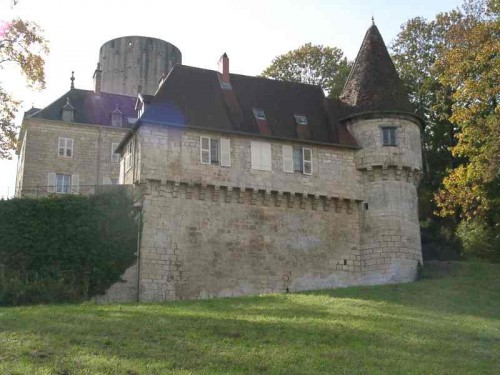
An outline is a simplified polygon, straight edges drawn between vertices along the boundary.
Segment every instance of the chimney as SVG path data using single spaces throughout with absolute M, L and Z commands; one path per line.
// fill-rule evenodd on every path
M 102 71 L 100 68 L 100 64 L 98 61 L 96 69 L 93 76 L 94 84 L 94 91 L 95 93 L 99 93 L 101 90 Z
M 229 84 L 230 83 L 229 74 L 229 59 L 226 53 L 224 53 L 221 57 L 218 64 L 219 66 L 219 72 L 221 73 L 222 77 L 222 82 Z

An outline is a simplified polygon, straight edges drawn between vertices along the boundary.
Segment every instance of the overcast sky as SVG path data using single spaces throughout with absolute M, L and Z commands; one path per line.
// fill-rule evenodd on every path
M 354 59 L 373 15 L 386 44 L 390 43 L 398 33 L 401 25 L 409 19 L 420 16 L 431 19 L 439 12 L 451 10 L 461 4 L 462 0 L 422 0 L 416 1 L 396 0 L 245 0 L 139 0 L 20 0 L 16 7 L 10 9 L 11 0 L 0 0 L 0 21 L 7 21 L 14 17 L 35 21 L 43 28 L 45 37 L 50 41 L 50 52 L 46 59 L 47 88 L 42 92 L 31 92 L 24 84 L 17 72 L 8 68 L 0 70 L 0 82 L 22 101 L 22 112 L 34 106 L 40 108 L 46 106 L 69 90 L 71 71 L 75 71 L 75 87 L 83 89 L 91 89 L 93 72 L 97 63 L 100 45 L 111 39 L 129 35 L 138 35 L 160 38 L 177 46 L 182 52 L 183 64 L 215 70 L 218 59 L 225 51 L 230 59 L 230 68 L 232 72 L 248 75 L 257 75 L 270 64 L 273 58 L 308 42 L 341 48 L 349 59 Z M 14 193 L 16 161 L 0 161 L 0 198 Z

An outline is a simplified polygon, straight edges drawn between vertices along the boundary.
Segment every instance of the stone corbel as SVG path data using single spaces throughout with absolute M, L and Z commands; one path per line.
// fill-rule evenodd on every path
M 275 203 L 276 207 L 280 207 L 282 203 L 283 199 L 283 192 L 279 191 L 278 193 L 277 191 Z
M 300 207 L 301 209 L 305 209 L 307 198 L 308 200 L 308 195 L 305 193 L 304 193 L 300 195 Z
M 220 191 L 220 186 L 214 186 L 213 189 L 212 200 L 213 202 L 217 202 L 219 201 Z
M 331 207 L 331 198 L 327 196 L 326 196 L 324 200 L 324 211 L 330 211 Z
M 231 203 L 232 199 L 233 191 L 233 187 L 229 186 L 228 185 L 225 198 L 225 202 L 227 203 Z
M 295 193 L 292 192 L 288 194 L 288 198 L 287 205 L 289 208 L 293 208 L 295 204 Z
M 245 190 L 244 188 L 240 188 L 239 191 L 238 202 L 241 203 L 245 203 Z
M 313 210 L 317 210 L 320 200 L 320 196 L 318 195 L 314 195 L 312 202 L 312 208 Z
M 186 185 L 186 199 L 191 199 L 192 197 L 193 188 L 193 184 L 191 182 Z
M 265 206 L 269 206 L 271 199 L 271 191 L 267 190 L 264 193 L 264 199 L 263 203 Z
M 398 165 L 395 174 L 396 172 L 395 177 L 395 179 L 399 181 L 400 179 L 401 181 L 402 169 L 402 165 Z
M 207 187 L 207 185 L 203 183 L 200 185 L 199 198 L 201 200 L 205 200 L 206 193 Z
M 342 209 L 342 203 L 341 199 L 337 198 L 335 198 L 335 211 L 336 213 L 340 213 Z
M 345 202 L 346 210 L 347 213 L 351 214 L 352 212 L 353 203 L 355 203 L 350 199 L 345 199 L 344 202 Z
M 251 205 L 256 205 L 258 200 L 258 193 L 259 193 L 257 189 L 253 189 L 252 191 L 251 198 Z
M 382 168 L 382 180 L 387 180 L 388 178 L 388 167 L 387 165 L 383 165 Z
M 374 181 L 375 179 L 373 168 L 371 166 L 367 168 L 367 172 L 368 180 L 370 181 Z
M 181 181 L 175 181 L 172 187 L 172 197 L 177 198 L 179 196 L 180 182 Z

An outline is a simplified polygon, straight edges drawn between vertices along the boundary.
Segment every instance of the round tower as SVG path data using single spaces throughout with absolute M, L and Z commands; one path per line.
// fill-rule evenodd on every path
M 180 50 L 175 46 L 165 41 L 155 38 L 136 36 L 127 36 L 110 40 L 101 46 L 99 54 L 99 64 L 102 74 L 100 89 L 105 92 L 132 96 L 136 96 L 138 92 L 151 95 L 155 93 L 158 87 L 158 83 L 162 76 L 167 74 L 174 65 L 182 63 L 182 56 Z
M 422 260 L 418 208 L 417 187 L 422 168 L 421 145 L 421 119 L 414 115 L 405 90 L 377 28 L 374 24 L 367 33 L 340 98 L 349 108 L 350 115 L 344 119 L 348 128 L 356 139 L 360 147 L 355 156 L 356 168 L 362 172 L 365 202 L 361 207 L 361 252 L 360 257 L 363 273 L 364 283 L 380 283 L 413 281 L 416 276 L 418 265 Z

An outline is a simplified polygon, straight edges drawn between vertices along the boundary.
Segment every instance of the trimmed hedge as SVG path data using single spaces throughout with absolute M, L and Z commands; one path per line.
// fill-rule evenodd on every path
M 65 196 L 36 199 L 14 199 L 0 202 L 0 305 L 16 305 L 36 303 L 67 302 L 81 301 L 103 293 L 114 283 L 118 281 L 125 270 L 134 263 L 137 243 L 137 225 L 132 213 L 132 200 L 124 189 L 116 188 L 89 197 L 79 196 Z

